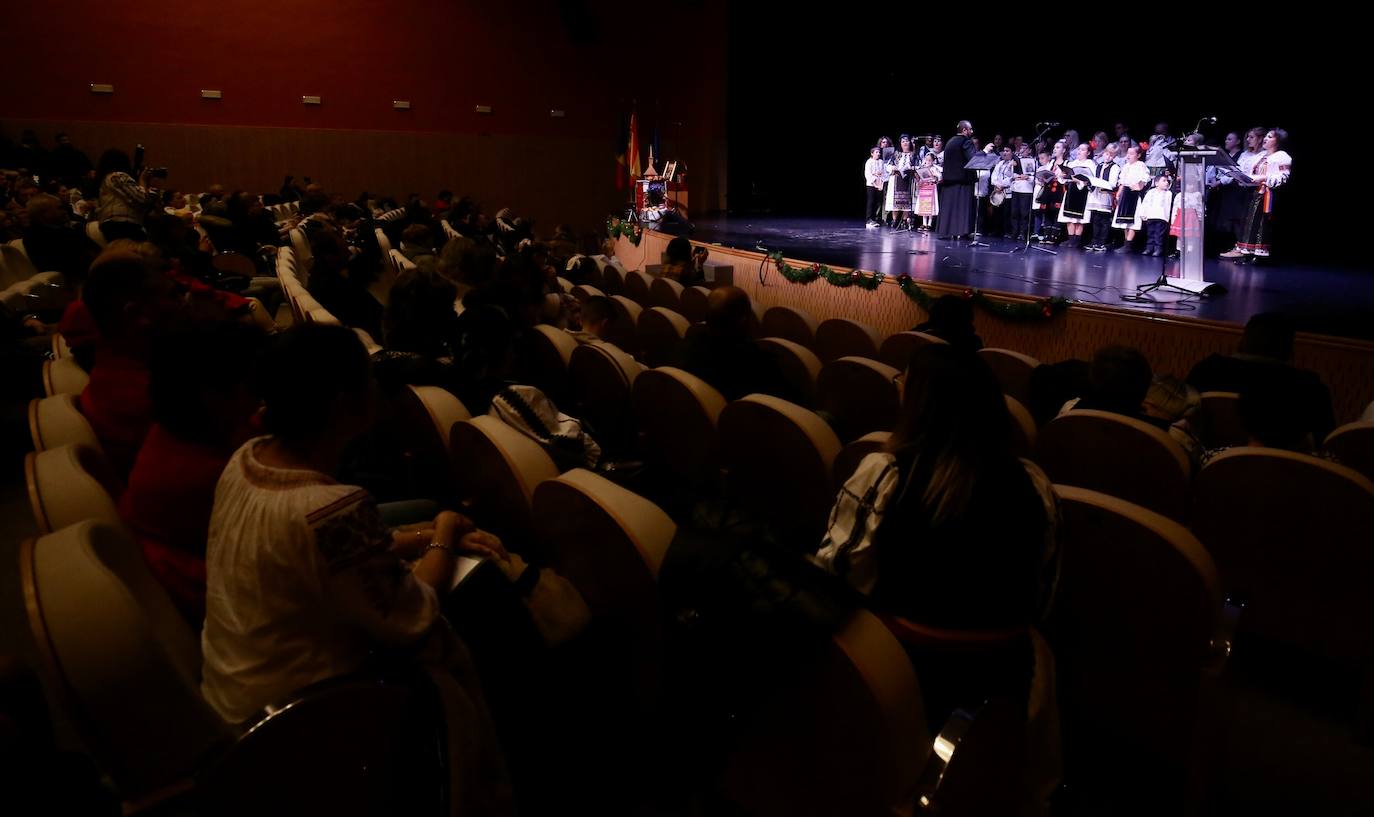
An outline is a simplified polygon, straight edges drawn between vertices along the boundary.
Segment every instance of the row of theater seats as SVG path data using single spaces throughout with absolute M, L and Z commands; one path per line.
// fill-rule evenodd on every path
M 1017 401 L 1007 395 L 1021 444 L 1058 485 L 1095 491 L 1160 515 L 1175 525 L 1186 525 L 1220 563 L 1228 592 L 1248 606 L 1247 631 L 1321 655 L 1358 663 L 1374 656 L 1368 625 L 1374 624 L 1374 607 L 1359 599 L 1358 580 L 1374 565 L 1359 544 L 1374 524 L 1374 481 L 1354 468 L 1303 454 L 1240 446 L 1215 456 L 1194 478 L 1183 450 L 1163 431 L 1134 419 L 1091 410 L 1074 411 L 1037 430 Z M 596 426 L 636 432 L 647 459 L 665 467 L 688 486 L 711 487 L 724 470 L 732 494 L 797 541 L 810 547 L 818 542 L 836 490 L 866 454 L 882 448 L 891 420 L 845 444 L 834 428 L 809 409 L 757 394 L 727 405 L 720 393 L 688 373 L 671 367 L 644 370 L 611 344 L 578 345 L 557 329 L 540 327 L 537 385 L 564 396 Z M 895 370 L 873 361 L 839 358 L 821 366 L 818 405 L 840 417 L 894 417 L 898 391 L 892 380 Z M 1355 423 L 1330 435 L 1328 445 L 1346 461 L 1369 468 L 1372 423 Z M 1235 394 L 1214 394 L 1206 401 L 1234 409 Z M 882 374 L 864 379 L 824 373 L 851 369 Z M 1301 542 L 1302 566 L 1294 568 L 1292 547 Z M 1367 730 L 1371 715 L 1367 706 L 1359 719 Z M 1003 353 L 985 349 L 984 356 L 994 360 Z
M 0 245 L 0 304 L 15 314 L 23 314 L 60 306 L 63 283 L 63 276 L 58 271 L 38 271 L 28 257 L 22 238 Z
M 464 727 L 450 711 L 426 709 L 420 687 L 443 683 L 442 677 L 384 681 L 349 677 L 305 691 L 241 735 L 218 721 L 198 696 L 199 646 L 149 573 L 118 517 L 115 500 L 121 489 L 70 403 L 65 414 L 46 407 L 26 469 L 42 537 L 23 546 L 22 568 L 32 625 L 51 676 L 98 760 L 128 802 L 190 790 L 196 798 L 220 798 L 211 814 L 245 807 L 313 811 L 323 802 L 338 814 L 358 813 L 359 795 L 378 795 L 356 780 L 309 803 L 303 800 L 310 785 L 326 785 L 330 774 L 375 780 L 417 757 L 435 766 L 427 792 L 440 800 L 444 776 L 461 776 L 422 750 L 438 737 L 458 741 Z M 774 701 L 732 754 L 722 785 L 726 796 L 755 814 L 882 814 L 917 802 L 974 805 L 987 796 L 976 780 L 1014 775 L 1018 757 L 1001 757 L 995 747 L 1021 745 L 1024 729 L 1011 718 L 959 713 L 938 739 L 926 732 L 918 681 L 901 642 L 876 616 L 860 611 L 834 636 L 830 647 L 794 688 Z M 662 648 L 655 580 L 677 526 L 651 502 L 583 468 L 560 473 L 537 444 L 492 417 L 470 418 L 456 398 L 434 387 L 408 389 L 405 405 L 457 462 L 469 505 L 510 535 L 525 531 L 579 589 L 597 620 L 622 640 L 620 654 L 636 657 L 623 670 L 640 686 L 652 685 Z M 795 778 L 799 762 L 850 773 Z M 825 712 L 798 719 L 817 699 L 830 701 Z M 381 734 L 382 723 L 401 718 L 408 728 Z M 655 699 L 654 689 L 640 688 L 635 706 Z M 304 764 L 287 762 L 293 751 L 311 755 Z M 309 747 L 327 734 L 333 742 L 323 751 Z M 272 792 L 266 805 L 251 792 Z M 350 734 L 333 739 L 342 725 Z
M 1114 773 L 1138 784 L 1167 768 L 1180 781 L 1200 769 L 1218 713 L 1211 696 L 1228 653 L 1233 617 L 1227 614 L 1216 567 L 1196 537 L 1173 520 L 1115 497 L 1071 486 L 1056 486 L 1066 515 L 1065 570 L 1054 617 L 1046 627 L 1047 649 L 1036 666 L 1053 674 L 1056 660 L 1069 766 L 1087 768 L 1106 744 L 1150 759 L 1141 767 L 1120 766 Z M 410 388 L 398 423 L 412 433 L 407 449 L 429 453 L 435 481 L 449 481 L 453 495 L 486 513 L 483 523 L 515 541 L 539 542 L 600 615 L 627 615 L 626 603 L 647 603 L 673 527 L 670 519 L 648 501 L 581 469 L 563 474 L 541 446 L 492 417 L 471 418 L 458 399 L 436 387 Z M 648 455 L 666 461 L 676 478 L 710 480 L 725 469 L 734 498 L 781 525 L 814 528 L 804 539 L 812 547 L 835 495 L 825 459 L 839 453 L 838 443 L 815 414 L 775 398 L 756 395 L 728 404 L 709 386 L 681 370 L 661 367 L 635 376 L 632 401 Z M 736 758 L 755 781 L 758 813 L 846 813 L 830 796 L 859 796 L 822 772 L 827 768 L 858 772 L 838 756 L 858 751 L 867 768 L 875 760 L 873 746 L 857 748 L 849 737 L 830 733 L 814 702 L 878 705 L 892 751 L 930 751 L 914 721 L 911 670 L 902 653 L 951 654 L 1001 646 L 996 634 L 942 632 L 891 619 L 876 624 L 862 614 L 835 638 L 851 662 L 840 676 L 824 672 L 804 684 L 805 694 L 781 696 Z M 601 510 L 549 504 L 549 493 L 567 491 L 567 481 L 599 486 Z M 1016 738 L 1002 733 L 997 742 L 1018 747 L 1031 738 L 1024 723 Z M 855 672 L 887 693 L 855 691 Z M 741 799 L 752 796 L 744 778 L 727 776 Z M 1051 698 L 1032 703 L 1032 712 L 1050 716 Z M 864 777 L 869 794 L 895 790 Z M 593 344 L 578 348 L 579 357 L 607 353 Z M 616 522 L 639 532 L 626 541 Z M 766 803 L 787 805 L 772 812 Z

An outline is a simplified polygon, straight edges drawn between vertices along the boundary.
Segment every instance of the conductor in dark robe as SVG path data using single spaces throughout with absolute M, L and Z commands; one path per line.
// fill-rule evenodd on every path
M 975 149 L 971 138 L 973 131 L 970 121 L 962 120 L 957 124 L 957 134 L 944 145 L 943 177 L 940 185 L 939 224 L 938 238 L 947 239 L 970 235 L 974 232 L 974 189 L 977 173 L 964 167 L 974 156 Z

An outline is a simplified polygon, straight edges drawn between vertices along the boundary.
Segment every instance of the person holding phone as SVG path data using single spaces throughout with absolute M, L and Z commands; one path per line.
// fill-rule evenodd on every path
M 149 169 L 140 170 L 137 180 L 133 175 L 133 164 L 126 153 L 117 149 L 109 149 L 101 156 L 98 169 L 99 197 L 97 212 L 101 232 L 108 242 L 125 238 L 142 242 L 146 237 L 144 222 L 147 214 L 160 203 L 160 198 L 149 186 Z

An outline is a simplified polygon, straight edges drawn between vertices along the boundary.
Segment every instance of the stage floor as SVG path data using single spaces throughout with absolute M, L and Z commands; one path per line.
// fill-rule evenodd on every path
M 764 217 L 696 220 L 690 233 L 685 225 L 660 227 L 661 231 L 740 250 L 782 251 L 789 260 L 813 262 L 896 275 L 906 272 L 917 279 L 1039 297 L 1060 296 L 1076 302 L 1242 324 L 1254 313 L 1274 311 L 1292 316 L 1301 331 L 1341 337 L 1374 339 L 1374 270 L 1303 265 L 1289 261 L 1255 267 L 1212 258 L 1205 263 L 1205 279 L 1226 287 L 1226 294 L 1206 298 L 1161 290 L 1147 304 L 1122 301 L 1122 296 L 1157 278 L 1162 265 L 1172 275 L 1178 262 L 1121 253 L 1095 253 L 1051 247 L 1058 255 L 1017 249 L 1022 243 L 999 238 L 983 237 L 989 248 L 969 248 L 966 242 L 939 240 L 932 234 L 866 228 L 857 222 L 831 219 Z

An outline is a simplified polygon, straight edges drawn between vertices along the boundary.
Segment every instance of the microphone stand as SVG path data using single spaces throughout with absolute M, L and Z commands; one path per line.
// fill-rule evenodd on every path
M 1048 248 L 1031 242 L 1031 225 L 1029 221 L 1026 225 L 1026 233 L 1025 242 L 1023 246 L 1013 248 L 1008 254 L 1014 253 L 1019 251 L 1028 253 L 1032 249 L 1051 255 L 1057 256 L 1057 251 Z M 1038 133 L 1032 142 L 1032 151 L 1035 151 L 1034 145 L 1042 140 L 1053 125 L 1041 122 L 1046 127 Z M 1032 197 L 1034 194 L 1034 175 L 1032 181 Z M 1032 199 L 1032 209 L 1037 203 Z M 1015 160 L 1020 164 L 1020 157 Z

